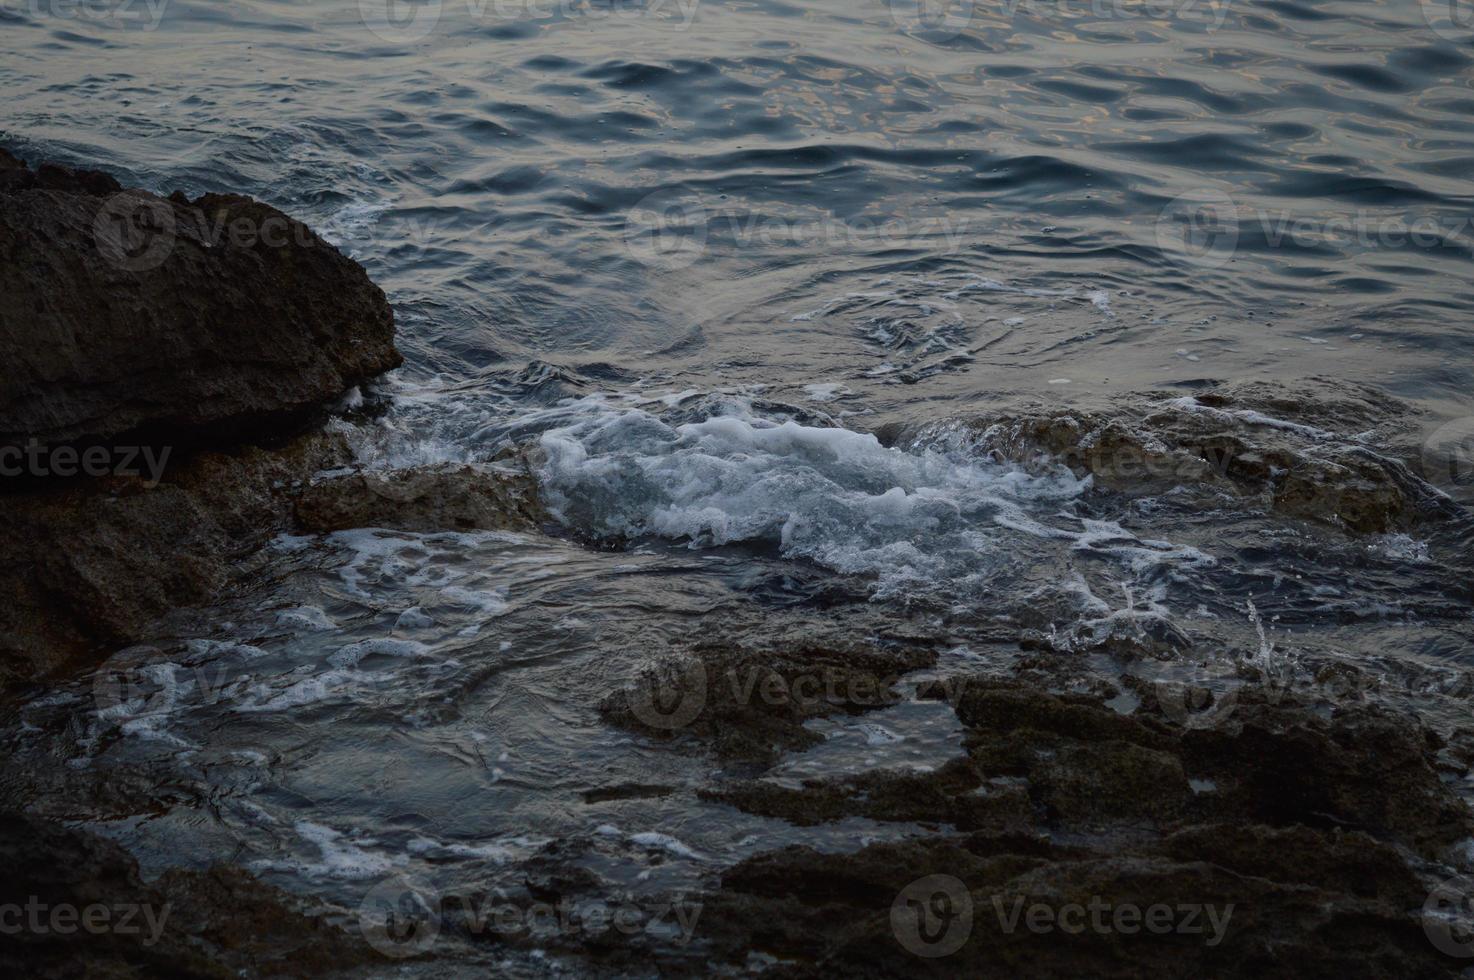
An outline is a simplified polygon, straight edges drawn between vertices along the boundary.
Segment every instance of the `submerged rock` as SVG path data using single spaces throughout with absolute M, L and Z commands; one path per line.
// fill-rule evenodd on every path
M 755 647 L 716 642 L 699 645 L 687 656 L 653 666 L 631 687 L 614 692 L 601 704 L 601 711 L 613 724 L 659 738 L 692 737 L 710 747 L 720 758 L 770 764 L 781 751 L 805 748 L 823 740 L 803 723 L 836 713 L 860 714 L 896 703 L 900 697 L 893 687 L 902 674 L 935 663 L 935 652 L 922 646 L 831 646 L 801 642 Z
M 1404 530 L 1425 519 L 1449 515 L 1452 503 L 1409 469 L 1399 456 L 1413 456 L 1410 447 L 1401 452 L 1384 449 L 1405 426 L 1410 408 L 1373 390 L 1339 381 L 1308 379 L 1294 392 L 1263 382 L 1219 384 L 1189 396 L 1155 395 L 1103 412 L 1060 411 L 1046 408 L 923 428 L 914 438 L 919 442 L 965 443 L 966 449 L 1029 464 L 1066 465 L 1078 475 L 1091 475 L 1099 486 L 1126 493 L 1159 493 L 1182 485 L 1262 501 L 1267 509 L 1368 534 Z
M 0 150 L 0 364 L 0 445 L 139 442 L 157 445 L 208 444 L 271 432 L 403 361 L 393 345 L 394 317 L 384 295 L 360 267 L 299 222 L 260 202 L 236 194 L 162 198 L 141 190 L 126 190 L 106 174 L 44 165 L 33 171 Z
M 323 533 L 362 527 L 386 527 L 410 531 L 475 530 L 533 530 L 546 518 L 537 497 L 535 479 L 524 469 L 490 469 L 451 464 L 388 472 L 356 472 L 313 482 L 296 502 L 296 515 L 303 529 Z
M 12 561 L 0 567 L 0 586 L 12 601 L 0 606 L 0 686 L 48 676 L 85 662 L 86 655 L 138 642 L 157 619 L 177 608 L 208 604 L 254 568 L 247 559 L 272 537 L 284 533 L 319 533 L 369 526 L 416 531 L 484 529 L 535 530 L 543 517 L 530 476 L 449 465 L 382 473 L 354 471 L 314 480 L 315 474 L 344 470 L 351 461 L 347 442 L 333 433 L 309 433 L 273 450 L 250 445 L 227 451 L 197 453 L 169 470 L 156 487 L 143 478 L 114 478 L 71 486 L 60 492 L 15 493 L 6 498 L 8 522 L 0 536 Z

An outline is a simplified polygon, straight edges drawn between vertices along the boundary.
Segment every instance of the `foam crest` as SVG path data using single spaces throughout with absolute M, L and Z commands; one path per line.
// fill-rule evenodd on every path
M 1039 525 L 1027 512 L 1054 513 L 1089 486 L 1063 469 L 1044 475 L 1026 473 L 1012 466 L 955 458 L 927 450 L 907 452 L 884 446 L 871 434 L 762 419 L 740 411 L 674 426 L 640 409 L 607 412 L 543 434 L 539 472 L 550 511 L 568 525 L 598 538 L 660 537 L 702 547 L 748 541 L 776 546 L 788 557 L 806 559 L 841 572 L 875 576 L 878 595 L 894 594 L 928 582 L 957 582 L 982 570 L 1012 529 L 1038 528 L 1038 537 L 1070 534 Z

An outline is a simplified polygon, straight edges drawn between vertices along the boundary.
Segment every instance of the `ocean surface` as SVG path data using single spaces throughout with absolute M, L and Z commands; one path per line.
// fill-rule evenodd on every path
M 623 895 L 695 892 L 738 859 L 793 842 L 846 851 L 919 828 L 857 820 L 802 829 L 698 799 L 717 766 L 709 757 L 613 728 L 598 713 L 601 699 L 692 639 L 827 630 L 868 638 L 911 628 L 948 638 L 942 670 L 1008 663 L 989 630 L 1046 586 L 1074 590 L 1083 622 L 1150 614 L 1291 672 L 1298 657 L 1343 657 L 1393 680 L 1378 697 L 1448 727 L 1468 715 L 1460 680 L 1474 664 L 1467 534 L 1347 536 L 1246 508 L 1201 509 L 1111 494 L 1067 469 L 1018 468 L 947 438 L 948 421 L 1028 407 L 1106 410 L 1133 391 L 1190 394 L 1218 381 L 1264 380 L 1294 399 L 1310 376 L 1372 386 L 1405 402 L 1410 445 L 1474 412 L 1474 18 L 1447 0 L 727 0 L 311 0 L 0 0 L 0 137 L 18 156 L 94 166 L 155 191 L 250 193 L 305 221 L 363 264 L 394 304 L 406 366 L 364 394 L 378 413 L 342 421 L 365 466 L 389 469 L 453 459 L 491 466 L 511 446 L 531 446 L 557 534 L 352 532 L 275 541 L 260 587 L 129 656 L 150 664 L 148 696 L 103 710 L 89 680 L 33 704 L 11 732 L 10 792 L 120 839 L 152 872 L 228 859 L 296 892 L 350 911 L 386 876 L 406 875 L 437 889 L 521 881 L 524 863 L 558 841 Z M 957 725 L 946 705 L 909 700 L 885 711 L 815 723 L 827 741 L 765 774 L 776 780 L 942 762 L 959 752 Z M 556 964 L 518 953 L 498 967 L 535 976 Z M 444 956 L 482 964 L 490 954 L 445 943 Z M 627 784 L 666 787 L 656 795 L 600 791 Z

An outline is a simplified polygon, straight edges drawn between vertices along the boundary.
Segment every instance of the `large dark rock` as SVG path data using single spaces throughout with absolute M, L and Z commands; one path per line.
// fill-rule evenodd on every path
M 222 866 L 204 871 L 172 870 L 152 882 L 143 881 L 136 862 L 117 844 L 91 833 L 15 812 L 0 812 L 0 859 L 7 869 L 0 887 L 0 907 L 9 908 L 5 940 L 0 946 L 0 970 L 11 976 L 50 977 L 131 977 L 226 978 L 245 976 L 322 976 L 337 970 L 361 970 L 378 958 L 354 936 L 306 909 L 303 903 L 236 868 Z
M 399 363 L 391 307 L 363 270 L 299 222 L 246 196 L 206 195 L 192 201 L 125 189 L 105 174 L 42 164 L 34 170 L 0 150 L 0 496 L 7 518 L 0 526 L 0 589 L 10 600 L 0 606 L 0 689 L 84 665 L 89 655 L 135 641 L 154 620 L 178 608 L 210 602 L 238 576 L 240 563 L 272 535 L 295 527 L 295 498 L 319 471 L 342 468 L 351 458 L 343 438 L 301 430 L 304 422 L 347 390 Z M 99 465 L 78 464 L 98 453 Z
M 140 641 L 155 622 L 173 610 L 210 604 L 256 569 L 251 556 L 274 535 L 289 532 L 317 533 L 371 526 L 417 531 L 486 529 L 534 531 L 544 519 L 531 477 L 514 469 L 438 466 L 383 474 L 354 471 L 347 441 L 332 432 L 309 432 L 270 449 L 252 445 L 197 452 L 168 467 L 157 486 L 144 477 L 109 477 L 5 495 L 6 521 L 0 528 L 0 548 L 9 560 L 0 564 L 0 592 L 10 600 L 0 606 L 0 689 L 49 677 L 94 663 L 99 655 Z
M 402 361 L 393 344 L 393 315 L 384 295 L 361 268 L 299 222 L 260 202 L 238 195 L 204 195 L 192 201 L 177 193 L 166 200 L 141 190 L 126 190 L 106 174 L 43 165 L 34 171 L 0 150 L 0 393 L 0 446 L 102 442 L 127 439 L 158 444 L 198 444 L 255 435 L 294 419 Z
M 1449 873 L 1441 858 L 1461 863 L 1471 817 L 1434 770 L 1436 740 L 1412 721 L 1370 709 L 1346 710 L 1327 720 L 1295 703 L 1266 704 L 1246 694 L 1231 721 L 1213 730 L 1184 729 L 1146 705 L 1129 717 L 1086 695 L 1053 695 L 1031 685 L 980 676 L 952 688 L 967 755 L 933 771 L 876 772 L 787 786 L 772 780 L 733 780 L 701 794 L 763 816 L 808 826 L 859 817 L 919 825 L 931 833 L 839 854 L 795 846 L 750 857 L 722 873 L 720 890 L 705 896 L 700 929 L 706 960 L 739 964 L 759 956 L 776 965 L 765 976 L 799 977 L 1060 976 L 1460 976 L 1458 956 L 1466 917 L 1440 918 L 1442 895 L 1467 901 L 1464 877 L 1432 890 Z M 1203 924 L 1147 930 L 1129 919 L 1151 909 L 1169 915 L 1190 910 Z M 1066 909 L 1107 909 L 1078 928 L 1066 925 Z
M 157 486 L 142 477 L 108 477 L 53 486 L 39 485 L 3 496 L 6 520 L 0 527 L 0 549 L 8 558 L 0 567 L 0 590 L 9 600 L 0 606 L 0 688 L 81 667 L 101 654 L 138 641 L 151 623 L 175 608 L 207 604 L 235 580 L 241 562 L 274 534 L 293 529 L 293 496 L 315 471 L 344 465 L 350 457 L 342 437 L 311 432 L 273 450 L 252 446 L 196 453 L 167 468 Z

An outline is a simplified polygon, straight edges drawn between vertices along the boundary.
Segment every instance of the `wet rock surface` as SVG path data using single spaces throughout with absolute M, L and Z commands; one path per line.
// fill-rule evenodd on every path
M 1121 715 L 1091 697 L 1054 695 L 1018 682 L 977 677 L 965 684 L 953 707 L 966 726 L 966 757 L 931 773 L 875 774 L 793 790 L 749 781 L 713 794 L 744 809 L 804 824 L 858 815 L 919 823 L 931 832 L 912 842 L 871 846 L 846 856 L 793 847 L 752 858 L 725 872 L 707 908 L 710 940 L 734 962 L 761 952 L 776 976 L 928 976 L 957 971 L 1026 971 L 1032 975 L 1313 975 L 1456 976 L 1462 964 L 1429 941 L 1423 912 L 1429 874 L 1474 828 L 1469 814 L 1433 771 L 1437 741 L 1412 723 L 1370 711 L 1321 720 L 1297 704 L 1261 704 L 1246 696 L 1234 721 L 1218 730 L 1184 729 L 1145 704 L 1139 717 Z M 1146 916 L 1160 917 L 1161 929 L 1145 927 Z
M 1254 833 L 1252 860 L 1240 864 L 1219 848 L 1242 831 L 1217 826 L 1152 845 L 1121 845 L 1106 853 L 1039 838 L 977 834 L 871 847 L 849 857 L 792 849 L 745 862 L 727 873 L 706 914 L 731 958 L 756 947 L 770 959 L 769 976 L 933 976 L 975 972 L 1053 976 L 1258 976 L 1458 976 L 1460 963 L 1433 948 L 1408 904 L 1419 905 L 1423 894 L 1410 874 L 1397 874 L 1395 858 L 1371 839 L 1318 832 Z M 918 931 L 907 920 L 941 897 L 932 931 Z M 1273 873 L 1265 874 L 1264 859 L 1273 858 Z
M 0 150 L 0 412 L 0 447 L 7 467 L 0 483 L 7 519 L 0 537 L 7 558 L 0 582 L 10 600 L 0 612 L 0 687 L 51 675 L 100 649 L 131 643 L 154 619 L 175 608 L 208 602 L 233 579 L 237 564 L 273 535 L 294 527 L 292 499 L 313 474 L 350 460 L 343 438 L 301 431 L 303 421 L 361 382 L 398 365 L 392 311 L 364 270 L 298 222 L 250 198 L 227 195 L 164 198 L 121 187 L 108 175 L 43 164 L 33 169 Z
M 1389 695 L 1396 684 L 1436 685 L 1454 712 L 1468 700 L 1463 679 L 1432 678 L 1391 651 L 1371 663 L 1352 655 L 1369 612 L 1342 613 L 1351 630 L 1315 632 L 1340 607 L 1335 567 L 1363 570 L 1460 539 L 1468 517 L 1414 472 L 1406 406 L 1359 386 L 1316 380 L 1294 393 L 1266 384 L 1223 384 L 1185 395 L 1133 397 L 1099 413 L 1028 413 L 881 435 L 895 443 L 1000 457 L 1044 470 L 1065 463 L 1121 508 L 1092 512 L 1077 553 L 1105 544 L 1150 559 L 1171 546 L 1134 537 L 1132 517 L 1170 510 L 1203 531 L 1183 566 L 1160 566 L 1132 581 L 1079 566 L 953 616 L 978 615 L 967 658 L 987 644 L 1000 667 L 984 673 L 944 664 L 947 640 L 912 645 L 933 655 L 891 662 L 884 703 L 792 699 L 793 679 L 833 666 L 832 655 L 797 644 L 704 643 L 604 702 L 605 717 L 637 735 L 709 754 L 722 766 L 695 790 L 697 798 L 784 825 L 863 837 L 868 821 L 912 836 L 843 853 L 800 845 L 741 860 L 703 897 L 705 917 L 690 961 L 770 976 L 1092 975 L 1115 976 L 1461 975 L 1462 917 L 1444 918 L 1436 890 L 1469 870 L 1474 818 L 1460 794 L 1471 773 L 1467 734 L 1442 717 L 1436 732 Z M 821 754 L 836 717 L 876 717 L 907 697 L 946 704 L 962 728 L 951 759 L 918 765 L 873 745 L 862 758 Z M 1250 567 L 1290 540 L 1305 554 L 1304 575 L 1245 576 L 1229 568 L 1235 549 Z M 1466 631 L 1462 586 L 1441 579 L 1418 615 Z M 728 697 L 732 664 L 774 679 L 775 698 Z M 1161 601 L 1188 581 L 1208 601 L 1186 617 Z M 857 642 L 840 663 L 864 664 L 884 647 Z M 1216 541 L 1210 529 L 1231 518 L 1239 524 Z
M 364 270 L 300 223 L 260 202 L 237 195 L 205 195 L 192 201 L 177 193 L 166 199 L 140 190 L 125 190 L 108 175 L 42 164 L 34 170 L 0 150 L 0 360 L 0 445 L 131 442 L 159 445 L 208 445 L 277 431 L 360 383 L 398 365 L 392 310 Z
M 374 954 L 357 939 L 322 918 L 307 913 L 300 901 L 228 865 L 203 871 L 173 870 L 145 884 L 133 859 L 118 845 L 97 835 L 13 812 L 0 814 L 0 857 L 7 869 L 0 890 L 0 905 L 19 907 L 19 917 L 30 917 L 41 926 L 13 931 L 0 946 L 0 968 L 13 977 L 150 977 L 324 976 L 364 969 Z
M 535 482 L 524 466 L 509 466 L 497 469 L 459 465 L 443 465 L 387 472 L 357 472 L 319 479 L 306 488 L 296 502 L 296 517 L 304 530 L 321 533 L 354 528 L 381 527 L 430 532 L 446 530 L 531 530 L 547 519 L 537 499 Z
M 657 664 L 635 687 L 613 692 L 600 709 L 613 724 L 654 737 L 693 739 L 727 761 L 771 764 L 782 752 L 810 747 L 823 739 L 803 726 L 806 721 L 837 713 L 861 714 L 897 702 L 894 686 L 902 674 L 935 662 L 934 650 L 899 643 L 891 647 L 786 645 L 754 647 L 725 643 L 697 645 L 688 656 Z
M 237 575 L 237 564 L 275 534 L 292 528 L 290 490 L 320 469 L 346 463 L 349 450 L 339 437 L 310 433 L 277 450 L 254 447 L 197 454 L 168 469 L 158 485 L 142 477 L 116 477 L 9 495 L 5 499 L 8 520 L 0 535 L 10 559 L 0 571 L 0 583 L 12 600 L 0 608 L 0 677 L 7 685 L 51 676 L 71 665 L 82 666 L 87 656 L 139 640 L 151 622 L 176 607 L 207 603 Z
M 1450 514 L 1447 500 L 1410 470 L 1402 458 L 1413 455 L 1409 446 L 1396 447 L 1412 413 L 1407 406 L 1375 390 L 1330 379 L 1307 379 L 1293 395 L 1281 386 L 1258 382 L 1221 383 L 1189 395 L 1154 394 L 1127 401 L 1111 412 L 1041 410 L 971 420 L 959 429 L 954 425 L 922 430 L 918 442 L 945 436 L 982 452 L 1021 462 L 1065 463 L 1079 475 L 1090 474 L 1100 486 L 1137 495 L 1185 486 L 1261 500 L 1265 509 L 1366 534 L 1405 530 L 1424 520 Z

